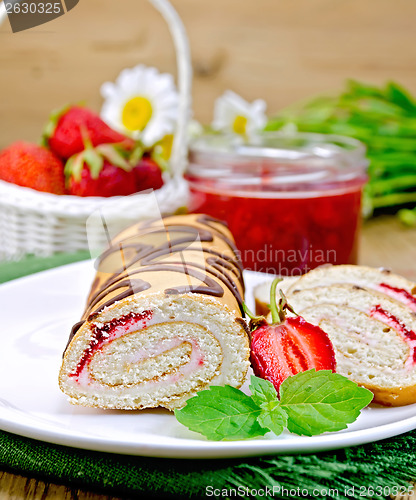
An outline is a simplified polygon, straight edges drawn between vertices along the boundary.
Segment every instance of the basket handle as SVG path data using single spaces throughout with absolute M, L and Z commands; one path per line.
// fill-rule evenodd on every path
M 176 53 L 177 63 L 177 75 L 179 94 L 179 103 L 177 127 L 173 142 L 171 160 L 172 169 L 175 175 L 182 175 L 186 169 L 188 152 L 188 124 L 191 114 L 192 68 L 189 44 L 185 28 L 181 19 L 176 11 L 168 0 L 149 0 L 152 5 L 160 12 L 167 23 L 172 37 Z
M 0 2 L 0 25 L 1 25 L 7 16 L 6 8 L 5 3 L 6 2 Z
M 149 0 L 152 5 L 159 11 L 167 23 L 172 37 L 175 49 L 177 61 L 177 75 L 179 94 L 179 103 L 177 127 L 173 142 L 171 160 L 170 160 L 174 174 L 179 176 L 183 174 L 187 165 L 188 137 L 187 129 L 191 111 L 192 70 L 189 43 L 184 26 L 180 17 L 168 0 Z M 0 3 L 0 26 L 7 15 L 4 1 Z

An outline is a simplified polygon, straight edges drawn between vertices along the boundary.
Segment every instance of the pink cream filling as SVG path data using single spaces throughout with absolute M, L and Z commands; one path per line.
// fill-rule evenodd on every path
M 135 313 L 130 313 L 120 318 L 114 319 L 100 327 L 95 325 L 93 329 L 93 334 L 88 347 L 84 352 L 75 370 L 68 375 L 77 378 L 78 383 L 81 375 L 88 367 L 93 357 L 103 346 L 108 344 L 118 338 L 135 330 L 145 328 L 152 317 L 153 313 L 149 309 L 139 314 Z
M 410 354 L 408 360 L 406 361 L 406 365 L 412 367 L 416 362 L 416 333 L 412 330 L 408 329 L 401 321 L 392 314 L 384 310 L 380 305 L 375 305 L 370 311 L 370 316 L 384 323 L 395 330 L 400 333 L 403 339 L 408 345 L 410 349 Z
M 127 360 L 128 363 L 134 364 L 151 357 L 155 357 L 161 354 L 166 351 L 179 347 L 184 341 L 190 343 L 192 346 L 191 360 L 188 364 L 192 364 L 192 369 L 199 365 L 203 365 L 204 360 L 203 355 L 198 344 L 195 339 L 186 339 L 179 337 L 175 337 L 166 341 L 162 345 L 160 344 L 154 346 L 150 349 L 141 349 L 133 353 Z
M 101 328 L 95 325 L 93 329 L 93 335 L 88 346 L 74 371 L 68 375 L 74 377 L 79 384 L 92 382 L 87 372 L 89 365 L 94 355 L 105 346 L 124 335 L 134 331 L 146 328 L 153 315 L 152 311 L 147 310 L 139 314 L 133 312 L 104 324 Z M 150 357 L 155 357 L 168 350 L 176 348 L 185 341 L 191 343 L 192 347 L 191 358 L 184 368 L 183 367 L 180 373 L 176 373 L 171 376 L 169 382 L 174 383 L 184 376 L 195 371 L 196 367 L 204 365 L 204 357 L 199 345 L 195 339 L 184 339 L 179 337 L 175 337 L 160 345 L 155 346 L 151 349 L 142 349 L 132 354 L 128 360 L 131 363 L 137 363 Z
M 416 297 L 404 289 L 396 288 L 384 283 L 378 284 L 378 289 L 387 295 L 407 305 L 412 311 L 416 312 Z

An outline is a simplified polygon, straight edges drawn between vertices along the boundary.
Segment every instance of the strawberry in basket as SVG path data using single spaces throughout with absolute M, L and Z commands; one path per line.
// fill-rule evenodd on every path
M 151 189 L 159 189 L 164 184 L 162 176 L 161 169 L 157 163 L 153 159 L 148 156 L 144 155 L 135 165 L 133 170 L 137 191 L 141 191 Z
M 34 189 L 38 191 L 47 192 L 59 195 L 64 194 L 65 190 L 64 167 L 61 160 L 49 150 L 39 145 L 21 141 L 17 141 L 6 148 L 0 153 L 0 180 L 6 181 L 20 186 Z
M 152 159 L 143 157 L 139 150 L 139 155 L 132 153 L 121 144 L 100 144 L 94 148 L 89 137 L 84 137 L 85 149 L 68 160 L 65 167 L 65 171 L 68 194 L 86 197 L 93 196 L 109 197 L 113 196 L 130 195 L 143 190 L 160 188 L 163 184 L 161 169 Z
M 43 132 L 43 144 L 48 147 L 58 156 L 64 159 L 67 159 L 84 150 L 84 145 L 83 134 L 87 134 L 91 142 L 94 147 L 101 144 L 120 143 L 129 148 L 134 148 L 134 141 L 112 129 L 94 112 L 86 108 L 78 106 L 69 106 L 51 115 L 50 120 Z

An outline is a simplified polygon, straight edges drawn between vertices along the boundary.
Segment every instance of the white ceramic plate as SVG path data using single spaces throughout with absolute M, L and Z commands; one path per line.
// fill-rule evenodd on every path
M 277 437 L 270 434 L 261 439 L 232 442 L 210 442 L 181 426 L 170 412 L 164 410 L 124 411 L 104 411 L 73 406 L 59 390 L 57 380 L 62 354 L 72 324 L 79 319 L 95 271 L 92 262 L 88 261 L 62 267 L 0 285 L 1 322 L 0 339 L 0 429 L 24 436 L 58 444 L 93 450 L 145 456 L 185 458 L 213 458 L 236 457 L 266 454 L 301 453 L 333 449 L 366 443 L 397 435 L 416 428 L 416 405 L 399 408 L 372 408 L 364 410 L 359 419 L 345 431 L 313 437 L 303 437 L 287 434 Z M 253 273 L 246 273 L 248 296 L 254 284 L 264 280 L 264 276 Z

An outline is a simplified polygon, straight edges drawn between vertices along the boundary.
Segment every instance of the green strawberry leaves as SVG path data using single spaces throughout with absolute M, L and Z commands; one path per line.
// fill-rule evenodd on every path
M 57 109 L 53 110 L 49 117 L 48 123 L 45 126 L 42 132 L 41 145 L 45 147 L 49 147 L 49 140 L 53 135 L 57 126 L 59 120 L 71 107 L 71 105 L 66 105 Z
M 74 155 L 67 160 L 64 171 L 67 178 L 72 177 L 75 181 L 80 182 L 82 175 L 82 171 L 86 165 L 90 171 L 92 179 L 98 179 L 103 168 L 105 159 L 111 164 L 128 172 L 132 170 L 134 166 L 125 157 L 123 148 L 118 146 L 118 144 L 102 144 L 94 148 L 87 137 L 85 139 L 85 149 L 81 152 Z
M 252 395 L 248 396 L 241 391 L 230 386 L 212 386 L 207 390 L 201 391 L 194 397 L 188 400 L 185 407 L 174 412 L 178 421 L 193 431 L 202 434 L 210 440 L 238 440 L 259 437 L 270 431 L 277 435 L 281 434 L 285 428 L 295 434 L 311 436 L 344 429 L 358 417 L 361 410 L 371 402 L 373 395 L 369 390 L 361 387 L 344 377 L 329 370 L 314 371 L 314 369 L 299 373 L 286 379 L 280 387 L 280 401 L 272 383 L 252 375 L 250 388 Z

